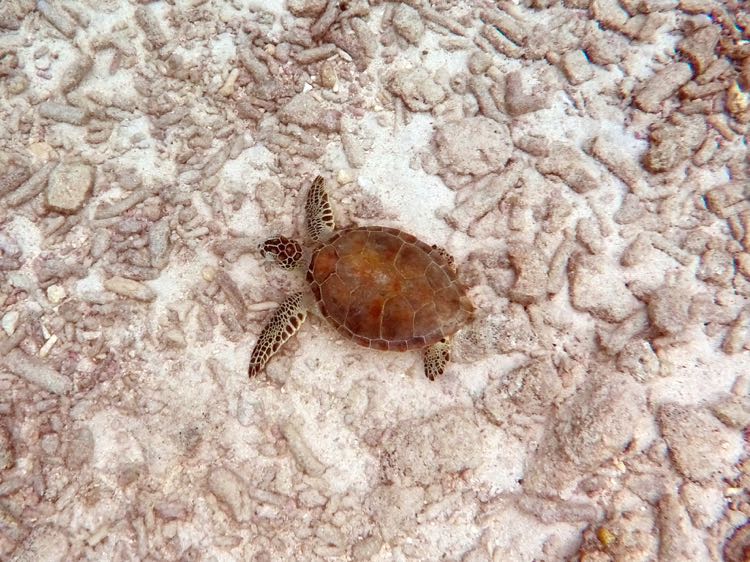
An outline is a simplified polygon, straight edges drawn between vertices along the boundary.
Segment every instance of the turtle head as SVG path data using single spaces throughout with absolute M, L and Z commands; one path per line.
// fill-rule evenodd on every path
M 283 268 L 289 270 L 293 269 L 301 265 L 303 254 L 302 246 L 295 240 L 282 236 L 277 236 L 266 240 L 260 245 L 259 249 L 262 256 L 272 258 Z

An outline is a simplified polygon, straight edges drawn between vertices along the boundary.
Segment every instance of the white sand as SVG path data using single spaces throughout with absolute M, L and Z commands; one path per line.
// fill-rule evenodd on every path
M 559 4 L 437 3 L 414 12 L 407 4 L 351 2 L 322 28 L 324 2 L 123 2 L 9 0 L 0 6 L 0 315 L 3 319 L 0 366 L 0 558 L 14 560 L 234 560 L 691 561 L 736 560 L 750 533 L 746 525 L 728 547 L 724 542 L 749 516 L 747 460 L 750 262 L 750 209 L 747 196 L 747 93 L 732 88 L 750 77 L 728 45 L 746 48 L 748 14 L 723 2 L 736 33 L 695 13 L 694 2 L 647 2 L 629 15 L 631 2 L 573 0 Z M 339 224 L 380 224 L 400 228 L 452 253 L 478 310 L 477 319 L 455 337 L 453 360 L 442 379 L 426 380 L 420 353 L 383 353 L 356 347 L 314 314 L 257 379 L 247 380 L 248 357 L 271 308 L 303 282 L 263 261 L 254 246 L 273 233 L 302 238 L 305 191 L 316 174 L 325 176 Z M 45 208 L 45 185 L 19 202 L 27 177 L 51 161 L 86 164 L 95 171 L 96 181 L 81 210 L 65 217 Z M 685 88 L 721 85 L 696 99 L 648 80 L 674 60 L 699 64 L 681 40 L 708 24 L 722 34 L 725 47 L 705 51 L 722 73 L 703 68 Z M 64 396 L 48 393 L 28 369 L 39 361 L 71 382 Z M 57 122 L 38 113 L 44 100 L 87 111 L 83 124 Z M 104 288 L 112 276 L 133 279 L 145 285 L 128 298 Z M 328 62 L 298 63 L 300 50 L 336 43 Z M 663 98 L 654 114 L 636 109 L 646 87 Z M 592 62 L 570 69 L 563 55 L 583 48 Z M 481 35 L 482 21 L 503 27 L 509 38 Z M 243 304 L 216 277 L 222 268 L 238 288 Z M 89 56 L 94 61 L 69 87 L 74 65 Z M 661 149 L 651 129 L 669 123 Z M 51 284 L 64 289 L 62 302 L 47 296 Z M 133 204 L 100 217 L 129 196 Z

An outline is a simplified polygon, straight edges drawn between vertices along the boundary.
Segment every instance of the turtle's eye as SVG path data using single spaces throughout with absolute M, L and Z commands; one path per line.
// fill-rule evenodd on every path
M 269 239 L 262 243 L 259 248 L 260 252 L 263 257 L 272 256 L 278 264 L 285 269 L 291 269 L 297 266 L 301 261 L 303 254 L 301 245 L 296 241 L 283 236 L 278 236 Z

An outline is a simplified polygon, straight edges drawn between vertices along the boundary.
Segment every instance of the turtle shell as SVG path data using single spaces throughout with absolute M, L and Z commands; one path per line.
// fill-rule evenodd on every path
M 343 229 L 336 232 L 329 240 L 314 251 L 307 273 L 307 278 L 321 313 L 341 334 L 363 346 L 381 350 L 403 351 L 425 347 L 453 334 L 471 318 L 474 308 L 448 259 L 441 250 L 423 243 L 413 236 L 397 229 L 376 226 Z

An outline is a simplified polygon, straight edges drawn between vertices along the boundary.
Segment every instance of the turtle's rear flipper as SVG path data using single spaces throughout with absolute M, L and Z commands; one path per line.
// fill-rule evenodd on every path
M 425 348 L 423 353 L 425 374 L 429 380 L 433 380 L 438 376 L 443 374 L 450 359 L 450 343 L 449 338 L 445 337 L 436 343 Z

